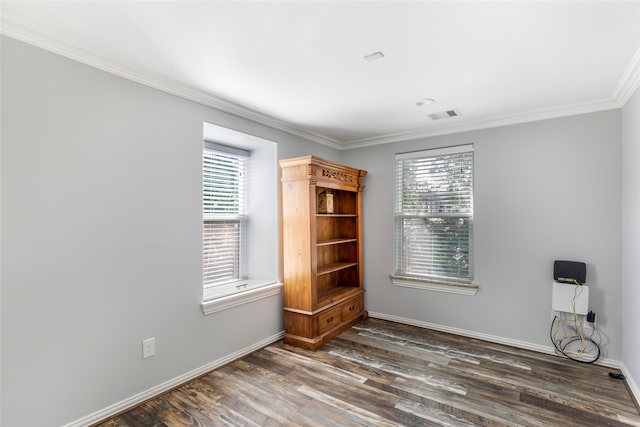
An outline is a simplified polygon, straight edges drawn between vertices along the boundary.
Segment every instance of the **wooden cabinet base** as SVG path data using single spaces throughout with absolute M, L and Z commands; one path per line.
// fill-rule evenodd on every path
M 284 338 L 284 343 L 298 347 L 314 351 L 316 350 L 326 343 L 354 325 L 368 318 L 368 313 L 364 311 L 350 320 L 343 322 L 321 335 L 311 338 L 285 333 Z
M 337 298 L 314 312 L 305 312 L 285 307 L 285 330 L 284 343 L 312 350 L 316 350 L 325 343 L 357 323 L 367 318 L 368 314 L 364 309 L 364 291 L 358 289 L 346 290 L 342 297 Z

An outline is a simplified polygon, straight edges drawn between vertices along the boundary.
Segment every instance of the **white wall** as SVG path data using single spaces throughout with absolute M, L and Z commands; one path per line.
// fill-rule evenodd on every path
M 636 89 L 635 93 L 627 102 L 622 111 L 622 192 L 623 196 L 622 215 L 622 245 L 623 251 L 622 274 L 622 288 L 623 298 L 622 312 L 623 352 L 622 356 L 627 372 L 631 377 L 636 397 L 640 398 L 640 327 L 640 282 L 638 265 L 640 258 L 640 152 L 640 89 Z
M 207 316 L 202 315 L 201 240 L 201 159 L 203 122 L 219 124 L 277 142 L 278 159 L 311 154 L 337 159 L 335 150 L 137 84 L 3 36 L 1 40 L 2 129 L 1 162 L 1 324 L 2 426 L 53 426 L 72 422 L 275 335 L 283 329 L 281 297 L 274 297 Z M 141 339 L 156 337 L 156 357 L 141 360 Z
M 604 357 L 619 361 L 621 357 L 621 264 L 620 111 L 615 110 L 584 115 L 351 150 L 342 154 L 342 161 L 368 171 L 364 196 L 364 243 L 366 306 L 369 311 L 416 321 L 527 344 L 534 348 L 551 348 L 549 337 L 553 261 L 557 259 L 587 262 L 587 283 L 590 287 L 590 308 L 596 312 L 604 340 Z M 474 254 L 475 282 L 481 287 L 476 296 L 455 295 L 393 286 L 389 278 L 392 268 L 394 154 L 430 148 L 474 143 L 475 180 Z

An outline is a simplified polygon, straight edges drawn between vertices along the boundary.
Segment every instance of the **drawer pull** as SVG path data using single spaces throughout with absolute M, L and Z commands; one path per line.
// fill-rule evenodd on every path
M 330 317 L 326 319 L 327 324 L 328 323 L 331 323 L 333 321 L 333 317 Z
M 349 311 L 352 312 L 355 310 L 355 305 L 353 305 L 349 307 Z

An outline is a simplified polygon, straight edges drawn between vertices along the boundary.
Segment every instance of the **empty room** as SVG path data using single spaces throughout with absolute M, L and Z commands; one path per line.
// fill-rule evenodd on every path
M 0 424 L 7 427 L 90 426 L 425 426 L 640 426 L 640 280 L 636 267 L 640 258 L 640 1 L 254 1 L 3 1 L 0 5 L 0 261 Z

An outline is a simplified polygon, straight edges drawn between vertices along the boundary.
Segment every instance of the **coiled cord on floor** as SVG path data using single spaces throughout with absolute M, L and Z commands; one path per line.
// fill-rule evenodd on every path
M 550 330 L 550 338 L 555 348 L 559 353 L 568 358 L 577 362 L 584 363 L 594 363 L 601 357 L 601 350 L 600 345 L 593 337 L 596 332 L 595 324 L 592 332 L 589 337 L 585 337 L 582 333 L 582 329 L 575 318 L 574 321 L 575 327 L 577 334 L 568 335 L 561 338 L 554 338 L 554 326 L 557 325 L 556 334 L 559 330 L 561 320 L 555 315 Z M 570 345 L 579 341 L 582 348 L 577 352 L 570 349 Z

